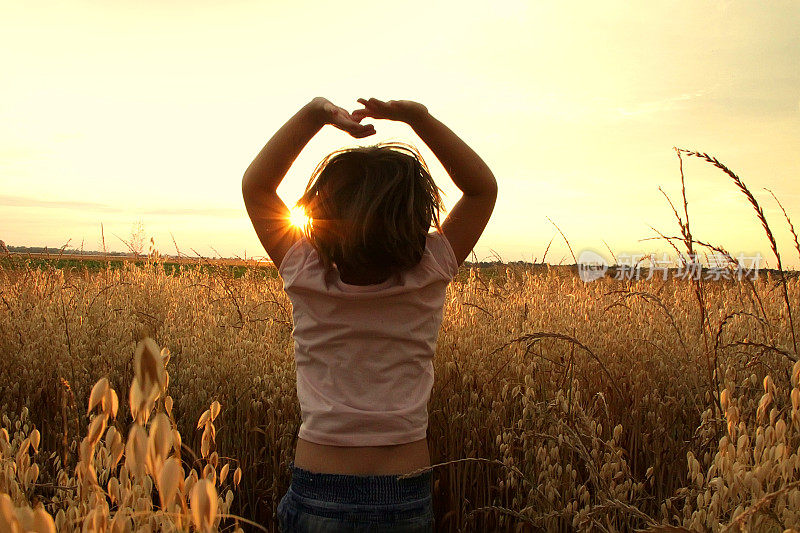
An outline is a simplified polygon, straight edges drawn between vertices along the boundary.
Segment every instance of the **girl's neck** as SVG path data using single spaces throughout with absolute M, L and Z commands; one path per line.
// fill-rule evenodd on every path
M 337 264 L 337 268 L 341 281 L 349 285 L 369 285 L 380 284 L 387 280 L 389 276 L 384 273 L 379 273 L 363 271 L 358 271 L 340 268 Z

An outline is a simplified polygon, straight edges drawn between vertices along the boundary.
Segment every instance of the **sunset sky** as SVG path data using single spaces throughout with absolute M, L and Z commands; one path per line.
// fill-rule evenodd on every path
M 163 253 L 175 254 L 171 232 L 184 254 L 264 256 L 244 208 L 240 187 L 243 172 L 271 134 L 312 97 L 323 96 L 352 111 L 358 97 L 418 100 L 482 155 L 500 183 L 495 213 L 475 250 L 478 259 L 539 260 L 556 231 L 547 216 L 563 229 L 576 253 L 589 248 L 609 257 L 604 241 L 617 255 L 670 250 L 661 242 L 640 240 L 657 235 L 650 227 L 675 236 L 679 227 L 658 186 L 680 203 L 680 177 L 673 145 L 711 153 L 738 173 L 763 206 L 787 264 L 798 267 L 798 255 L 782 213 L 765 188 L 772 189 L 800 229 L 800 5 L 797 1 L 743 2 L 672 1 L 656 2 L 410 2 L 76 1 L 0 3 L 0 238 L 10 245 L 100 248 L 102 222 L 108 248 L 119 251 L 138 219 Z M 726 175 L 697 159 L 684 162 L 693 235 L 737 253 L 761 254 L 774 266 L 768 243 L 751 207 Z M 375 121 L 377 135 L 358 141 L 329 126 L 303 151 L 278 191 L 289 206 L 298 199 L 316 163 L 335 148 L 402 139 L 419 146 L 451 208 L 460 195 L 436 159 L 406 125 Z M 547 255 L 548 262 L 573 262 L 559 235 Z

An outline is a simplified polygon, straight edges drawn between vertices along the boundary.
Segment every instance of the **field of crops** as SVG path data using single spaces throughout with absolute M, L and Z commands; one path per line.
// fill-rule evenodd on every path
M 800 377 L 781 280 L 766 276 L 754 281 L 602 280 L 584 284 L 569 268 L 519 269 L 464 270 L 450 287 L 435 360 L 436 382 L 430 404 L 429 442 L 434 464 L 436 524 L 441 531 L 622 531 L 668 524 L 699 531 L 744 527 L 756 532 L 800 527 Z M 240 528 L 275 530 L 272 515 L 288 484 L 288 470 L 299 423 L 292 350 L 290 304 L 274 271 L 254 268 L 236 277 L 228 267 L 166 271 L 157 262 L 91 271 L 34 268 L 6 259 L 0 271 L 0 525 L 16 521 L 33 530 L 84 528 L 103 530 Z M 800 317 L 800 289 L 796 276 L 785 283 L 793 317 Z
M 774 235 L 756 198 L 734 172 L 708 154 L 676 149 L 677 156 L 699 157 L 725 173 L 748 200 L 765 231 L 778 268 L 755 275 L 724 249 L 692 237 L 682 170 L 683 215 L 667 197 L 680 229 L 680 237 L 661 236 L 684 258 L 678 269 L 649 270 L 617 264 L 589 283 L 586 269 L 521 264 L 462 269 L 448 290 L 434 365 L 436 379 L 428 409 L 437 531 L 758 531 L 800 531 L 800 366 L 794 322 L 800 318 L 799 273 L 784 271 Z M 275 268 L 222 261 L 193 264 L 166 261 L 155 250 L 141 262 L 51 260 L 7 254 L 0 263 L 0 531 L 276 531 L 275 510 L 287 487 L 300 416 L 295 387 L 291 307 Z M 703 249 L 723 259 L 722 266 L 699 268 Z M 799 253 L 800 243 L 788 214 L 778 201 Z

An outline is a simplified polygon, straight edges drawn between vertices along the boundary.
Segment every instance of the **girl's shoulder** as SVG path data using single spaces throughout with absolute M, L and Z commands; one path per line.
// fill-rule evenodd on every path
M 403 286 L 408 282 L 415 285 L 432 278 L 444 279 L 450 281 L 456 276 L 459 267 L 452 247 L 444 234 L 435 230 L 428 233 L 426 239 L 426 248 L 420 263 L 400 275 L 405 279 Z M 307 237 L 301 236 L 287 251 L 278 269 L 278 273 L 283 280 L 286 287 L 300 281 L 301 273 L 303 279 L 316 276 L 326 280 L 329 274 L 317 252 Z
M 283 259 L 278 268 L 278 273 L 285 283 L 289 280 L 294 279 L 298 273 L 307 268 L 309 260 L 313 260 L 316 251 L 310 241 L 303 235 L 296 241 L 292 245 L 285 253 Z M 319 259 L 317 254 L 317 261 Z
M 438 271 L 448 279 L 453 279 L 457 273 L 459 266 L 452 247 L 445 235 L 437 230 L 428 233 L 426 241 L 426 251 L 422 259 L 423 263 L 427 258 Z

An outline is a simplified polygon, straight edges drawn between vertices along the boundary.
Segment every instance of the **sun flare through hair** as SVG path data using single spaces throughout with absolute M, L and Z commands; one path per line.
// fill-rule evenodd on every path
M 424 253 L 427 234 L 432 226 L 440 231 L 439 214 L 443 208 L 440 191 L 422 157 L 414 147 L 406 143 L 388 142 L 366 147 L 346 148 L 331 153 L 317 166 L 310 179 L 303 196 L 297 203 L 313 222 L 306 226 L 306 234 L 325 264 L 352 272 L 388 275 L 408 269 L 419 263 Z

